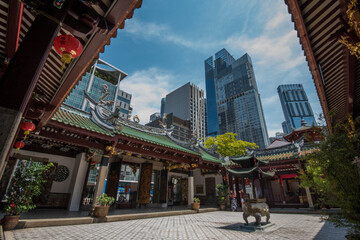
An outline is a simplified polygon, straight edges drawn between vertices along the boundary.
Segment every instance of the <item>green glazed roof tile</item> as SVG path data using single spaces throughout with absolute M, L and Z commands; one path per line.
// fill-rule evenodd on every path
M 67 110 L 59 109 L 53 116 L 51 119 L 58 122 L 63 123 L 66 125 L 68 125 L 76 127 L 94 132 L 102 134 L 109 136 L 113 136 L 115 135 L 110 132 L 105 130 L 100 127 L 93 122 L 92 122 L 90 118 L 85 116 L 68 111 Z
M 96 124 L 87 116 L 82 113 L 74 111 L 65 110 L 60 108 L 53 116 L 51 119 L 55 121 L 63 123 L 63 124 L 72 126 L 102 134 L 109 136 L 113 136 L 116 134 L 125 136 L 133 138 L 165 147 L 184 152 L 196 155 L 201 155 L 202 159 L 212 162 L 217 163 L 221 163 L 221 160 L 201 150 L 201 152 L 199 153 L 186 148 L 179 145 L 168 137 L 164 135 L 155 134 L 146 132 L 123 125 L 121 126 L 121 130 L 115 130 L 112 132 L 106 130 L 100 127 Z
M 222 163 L 222 160 L 209 154 L 202 150 L 201 151 L 201 156 L 203 160 L 217 163 Z
M 121 131 L 115 130 L 115 133 L 133 138 L 141 140 L 147 142 L 162 146 L 181 151 L 189 153 L 196 155 L 199 155 L 199 153 L 192 151 L 181 146 L 177 144 L 167 137 L 167 136 L 163 135 L 159 135 L 145 132 L 126 126 L 122 126 L 122 130 Z

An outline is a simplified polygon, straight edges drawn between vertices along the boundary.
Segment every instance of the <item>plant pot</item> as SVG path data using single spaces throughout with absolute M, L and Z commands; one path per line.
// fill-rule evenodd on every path
M 226 205 L 224 204 L 220 204 L 220 210 L 225 210 L 226 209 Z
M 5 216 L 4 218 L 3 229 L 6 231 L 13 230 L 15 228 L 19 221 L 20 215 L 12 215 L 10 216 Z
M 111 206 L 95 206 L 95 210 L 94 213 L 96 218 L 102 218 L 106 217 L 107 213 L 108 215 L 109 207 Z
M 195 202 L 191 204 L 193 210 L 199 210 L 200 208 L 200 202 Z

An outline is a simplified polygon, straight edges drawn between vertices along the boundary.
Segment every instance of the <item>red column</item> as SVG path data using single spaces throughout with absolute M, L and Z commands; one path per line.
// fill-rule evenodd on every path
M 239 184 L 239 178 L 237 177 L 235 178 L 236 192 L 237 202 L 238 206 L 241 206 L 241 197 L 239 191 L 240 191 Z

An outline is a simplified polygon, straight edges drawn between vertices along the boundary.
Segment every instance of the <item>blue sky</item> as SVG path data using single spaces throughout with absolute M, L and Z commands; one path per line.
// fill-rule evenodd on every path
M 117 38 L 111 40 L 111 45 L 107 46 L 104 53 L 99 57 L 129 74 L 121 84 L 121 88 L 133 95 L 132 103 L 134 110 L 134 114 L 138 114 L 142 123 L 148 123 L 150 114 L 160 111 L 160 99 L 173 90 L 188 82 L 192 82 L 205 91 L 204 60 L 224 47 L 237 59 L 247 52 L 251 56 L 264 111 L 269 136 L 274 136 L 275 132 L 282 131 L 281 124 L 284 117 L 276 89 L 280 84 L 299 83 L 303 84 L 315 115 L 322 112 L 313 81 L 297 36 L 291 17 L 283 0 L 184 0 L 180 1 L 162 0 L 144 0 L 141 8 L 136 10 L 132 19 L 126 20 L 125 29 L 119 30 Z

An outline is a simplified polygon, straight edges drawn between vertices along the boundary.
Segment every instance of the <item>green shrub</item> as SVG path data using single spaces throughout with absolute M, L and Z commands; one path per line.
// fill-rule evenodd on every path
M 32 209 L 36 208 L 36 206 L 33 202 L 33 197 L 39 196 L 41 194 L 42 186 L 46 181 L 44 178 L 45 172 L 49 170 L 49 168 L 54 166 L 53 162 L 46 165 L 39 163 L 34 163 L 29 166 L 26 166 L 26 161 L 21 161 L 21 163 L 16 170 L 13 178 L 12 185 L 9 192 L 6 196 L 6 203 L 2 211 L 7 215 L 18 215 L 21 213 L 26 212 Z
M 97 198 L 97 204 L 101 206 L 108 206 L 112 205 L 115 201 L 115 198 L 114 197 L 110 197 L 106 195 L 108 194 L 103 194 L 98 197 Z

